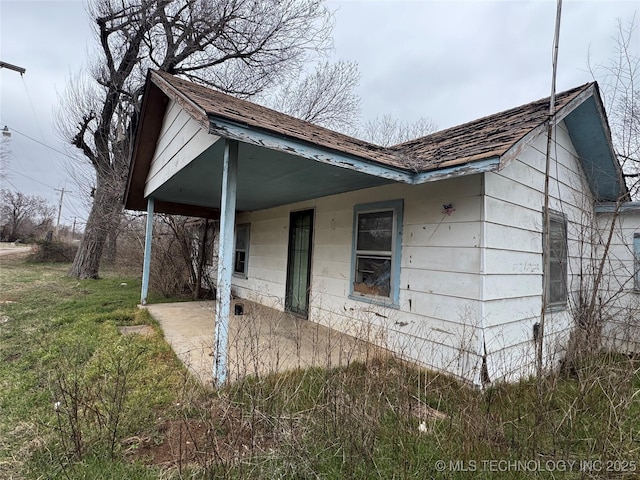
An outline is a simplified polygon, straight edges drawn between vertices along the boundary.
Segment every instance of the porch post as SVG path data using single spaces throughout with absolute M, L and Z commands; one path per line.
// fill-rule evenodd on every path
M 220 236 L 217 281 L 215 337 L 214 343 L 215 347 L 214 366 L 214 380 L 217 385 L 221 385 L 226 381 L 227 375 L 228 333 L 230 309 L 232 271 L 236 201 L 238 150 L 238 141 L 226 139 L 224 152 L 220 218 Z
M 146 306 L 148 293 L 151 257 L 152 234 L 153 228 L 154 204 L 154 197 L 149 197 L 147 201 L 147 214 L 145 240 L 142 281 L 141 298 L 141 304 Z

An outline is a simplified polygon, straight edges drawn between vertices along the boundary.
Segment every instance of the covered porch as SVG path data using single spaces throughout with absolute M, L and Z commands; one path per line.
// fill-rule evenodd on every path
M 145 306 L 148 292 L 154 213 L 166 213 L 220 219 L 217 276 L 217 302 L 201 309 L 194 319 L 193 336 L 183 342 L 197 342 L 187 348 L 193 358 L 188 361 L 203 363 L 204 379 L 213 378 L 217 384 L 245 375 L 249 365 L 257 373 L 275 369 L 285 360 L 291 366 L 320 365 L 321 351 L 325 351 L 323 365 L 334 362 L 342 356 L 339 350 L 333 351 L 334 335 L 326 332 L 318 336 L 322 328 L 291 317 L 290 311 L 304 318 L 308 315 L 313 217 L 312 210 L 291 227 L 290 248 L 297 249 L 294 239 L 307 235 L 304 252 L 289 255 L 286 288 L 277 294 L 286 313 L 278 312 L 278 320 L 245 321 L 233 315 L 231 284 L 235 278 L 247 278 L 247 259 L 235 260 L 236 215 L 347 192 L 394 183 L 411 183 L 413 177 L 397 155 L 384 149 L 191 83 L 162 72 L 149 71 L 139 124 L 135 140 L 124 206 L 130 210 L 147 211 L 147 221 L 141 304 Z M 262 357 L 261 348 L 270 342 L 270 334 L 279 347 Z M 169 337 L 174 324 L 158 318 Z M 153 306 L 150 313 L 163 317 L 158 312 L 172 307 Z M 320 344 L 308 344 L 308 338 L 324 338 Z M 250 326 L 249 340 L 237 332 L 245 331 Z M 255 365 L 257 358 L 265 365 Z M 181 329 L 189 328 L 182 322 Z
M 355 361 L 364 362 L 387 354 L 385 350 L 363 341 L 313 322 L 306 321 L 294 315 L 244 300 L 233 301 L 229 323 L 229 335 L 227 364 L 229 381 L 233 382 L 248 376 L 262 376 L 302 368 L 317 367 L 328 368 L 348 365 Z M 199 301 L 146 305 L 147 311 L 159 322 L 167 341 L 190 372 L 204 384 L 211 384 L 214 379 L 213 375 L 215 308 L 215 301 Z M 239 307 L 243 315 L 235 315 Z

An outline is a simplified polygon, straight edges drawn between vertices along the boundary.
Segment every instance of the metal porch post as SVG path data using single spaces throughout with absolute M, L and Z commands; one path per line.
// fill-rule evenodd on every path
M 225 143 L 220 214 L 220 240 L 217 278 L 215 334 L 214 379 L 217 385 L 222 385 L 227 379 L 228 332 L 229 324 L 234 237 L 237 183 L 238 141 L 226 139 Z
M 153 229 L 154 203 L 154 197 L 149 197 L 147 201 L 147 214 L 145 240 L 142 281 L 141 298 L 141 304 L 146 306 L 149 284 L 150 267 L 151 257 L 152 233 Z

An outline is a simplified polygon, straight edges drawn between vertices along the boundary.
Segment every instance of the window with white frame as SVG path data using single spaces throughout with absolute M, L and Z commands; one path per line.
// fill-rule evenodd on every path
M 247 277 L 249 255 L 250 235 L 250 224 L 241 224 L 236 226 L 235 239 L 234 262 L 234 267 L 233 272 L 235 276 Z
M 352 275 L 352 294 L 361 297 L 379 298 L 386 303 L 398 303 L 402 213 L 402 201 L 392 201 L 365 205 L 357 205 L 354 210 L 354 245 Z
M 636 291 L 640 291 L 640 232 L 636 232 L 638 233 L 634 233 L 633 245 L 634 259 L 634 288 Z
M 545 284 L 547 299 L 547 306 L 562 306 L 566 305 L 567 299 L 567 223 L 566 218 L 563 214 L 555 212 L 549 212 L 549 271 L 545 272 Z

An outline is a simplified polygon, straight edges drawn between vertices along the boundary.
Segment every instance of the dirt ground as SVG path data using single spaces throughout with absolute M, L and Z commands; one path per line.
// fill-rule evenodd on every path
M 16 245 L 13 243 L 8 243 L 2 242 L 0 245 L 0 256 L 4 257 L 9 256 L 24 256 L 28 255 L 31 251 L 31 247 L 26 245 Z

